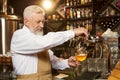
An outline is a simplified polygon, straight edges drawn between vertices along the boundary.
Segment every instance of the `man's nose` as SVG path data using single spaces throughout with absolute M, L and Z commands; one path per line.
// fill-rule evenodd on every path
M 40 21 L 39 26 L 44 27 L 44 23 L 42 21 L 41 23 Z

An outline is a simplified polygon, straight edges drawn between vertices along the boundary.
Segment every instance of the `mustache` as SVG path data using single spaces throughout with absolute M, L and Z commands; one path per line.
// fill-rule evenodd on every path
M 44 31 L 43 33 L 43 30 L 38 30 L 34 32 L 36 35 L 43 35 Z

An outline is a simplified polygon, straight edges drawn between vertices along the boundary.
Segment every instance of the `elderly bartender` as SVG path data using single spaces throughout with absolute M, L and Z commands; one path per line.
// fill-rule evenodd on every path
M 11 48 L 12 60 L 15 73 L 17 76 L 17 80 L 52 80 L 52 77 L 51 68 L 57 69 L 61 69 L 62 70 L 66 68 L 75 67 L 79 66 L 81 64 L 74 58 L 76 57 L 72 56 L 71 57 L 67 59 L 63 59 L 63 60 L 55 56 L 52 50 L 49 49 L 52 48 L 61 44 L 76 36 L 83 34 L 87 37 L 86 38 L 88 37 L 87 30 L 84 28 L 77 28 L 73 30 L 64 31 L 54 32 L 49 32 L 48 34 L 44 35 L 43 36 L 43 32 L 45 17 L 44 19 L 45 13 L 44 11 L 40 6 L 36 5 L 30 5 L 24 9 L 23 15 L 24 17 L 24 23 L 23 28 L 15 31 L 12 37 L 11 44 Z

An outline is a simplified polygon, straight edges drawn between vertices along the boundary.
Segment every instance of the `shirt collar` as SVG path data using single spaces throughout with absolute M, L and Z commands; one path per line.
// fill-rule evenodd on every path
M 25 30 L 31 32 L 28 27 L 24 25 L 23 28 Z

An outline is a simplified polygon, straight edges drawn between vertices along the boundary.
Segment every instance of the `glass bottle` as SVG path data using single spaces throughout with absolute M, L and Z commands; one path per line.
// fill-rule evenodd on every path
M 69 6 L 69 0 L 66 0 L 66 6 Z

